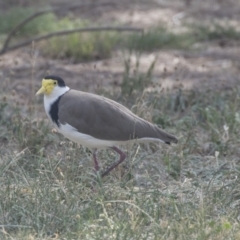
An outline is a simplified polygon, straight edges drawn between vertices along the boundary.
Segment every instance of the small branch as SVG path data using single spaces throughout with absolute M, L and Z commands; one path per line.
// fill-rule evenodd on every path
M 7 39 L 6 39 L 0 52 L 0 55 L 7 51 L 11 38 L 25 25 L 34 19 L 42 15 L 47 14 L 51 12 L 59 12 L 74 9 L 78 8 L 82 8 L 91 7 L 96 5 L 100 6 L 109 5 L 114 5 L 113 3 L 109 2 L 104 2 L 100 4 L 90 3 L 92 4 L 84 4 L 72 5 L 67 7 L 61 8 L 55 8 L 44 10 L 42 10 L 33 14 L 25 19 L 12 29 L 10 33 L 8 34 Z
M 57 36 L 63 35 L 67 35 L 78 32 L 85 32 L 104 31 L 116 31 L 121 32 L 125 31 L 132 32 L 139 32 L 143 33 L 143 29 L 141 28 L 136 28 L 128 27 L 130 28 L 124 27 L 109 27 L 105 26 L 107 27 L 96 27 L 80 28 L 69 30 L 67 30 L 56 32 L 51 33 L 30 39 L 21 43 L 11 46 L 4 50 L 4 48 L 0 53 L 0 55 L 2 55 L 7 52 L 26 46 L 32 43 L 33 42 L 38 42 L 42 40 L 51 38 Z
M 17 225 L 0 225 L 0 228 L 33 228 L 31 226 Z

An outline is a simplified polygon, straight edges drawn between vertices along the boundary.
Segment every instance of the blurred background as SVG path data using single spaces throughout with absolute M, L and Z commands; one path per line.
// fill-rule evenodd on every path
M 77 83 L 84 90 L 96 91 L 98 85 L 106 87 L 121 86 L 124 80 L 123 73 L 125 73 L 125 78 L 131 78 L 134 71 L 150 74 L 150 80 L 145 83 L 131 82 L 135 87 L 141 84 L 148 88 L 152 82 L 165 88 L 172 87 L 180 82 L 187 89 L 194 87 L 220 88 L 224 85 L 231 86 L 239 81 L 239 40 L 240 2 L 236 0 L 223 1 L 219 0 L 180 0 L 168 1 L 162 0 L 108 1 L 104 0 L 88 1 L 29 1 L 25 0 L 17 1 L 0 1 L 0 46 L 4 46 L 9 33 L 21 22 L 40 11 L 42 12 L 15 30 L 0 56 L 0 63 L 2 78 L 11 77 L 11 79 L 26 80 L 34 71 L 34 78 L 38 80 L 48 73 L 60 75 L 74 88 Z M 110 31 L 78 32 L 56 36 L 35 42 L 34 38 L 61 31 L 92 27 L 99 28 L 108 26 L 117 28 Z M 117 31 L 118 27 L 124 28 L 136 28 L 144 33 L 134 31 L 122 32 Z M 125 83 L 124 88 L 131 87 Z M 26 43 L 22 48 L 21 43 Z

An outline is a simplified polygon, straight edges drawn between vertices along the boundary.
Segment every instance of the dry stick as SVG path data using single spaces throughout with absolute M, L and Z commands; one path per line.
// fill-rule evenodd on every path
M 130 28 L 124 27 L 109 27 L 105 26 L 107 27 L 96 27 L 80 28 L 69 30 L 67 30 L 56 32 L 51 33 L 30 39 L 21 43 L 14 45 L 8 48 L 3 52 L 0 52 L 0 55 L 2 55 L 7 52 L 14 50 L 21 47 L 26 46 L 32 43 L 32 42 L 36 42 L 56 36 L 65 35 L 71 34 L 77 32 L 84 32 L 103 31 L 116 31 L 120 32 L 125 31 L 132 31 L 144 33 L 142 28 L 136 28 L 128 27 Z
M 0 52 L 0 55 L 8 51 L 8 46 L 12 37 L 26 24 L 39 16 L 50 13 L 51 12 L 59 12 L 74 9 L 78 8 L 91 7 L 94 5 L 100 6 L 109 5 L 114 5 L 114 3 L 108 2 L 104 2 L 100 4 L 90 3 L 92 4 L 84 4 L 72 5 L 67 7 L 61 8 L 56 8 L 44 10 L 37 12 L 33 14 L 25 19 L 12 29 L 12 30 L 8 35 L 7 39 L 6 39 Z

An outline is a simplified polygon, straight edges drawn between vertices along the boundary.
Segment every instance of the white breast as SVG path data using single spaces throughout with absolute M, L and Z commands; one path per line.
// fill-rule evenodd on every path
M 64 87 L 62 87 L 56 86 L 53 90 L 51 94 L 49 95 L 44 95 L 44 106 L 46 113 L 50 119 L 51 119 L 49 114 L 50 110 L 51 107 L 54 102 L 61 96 L 68 91 L 69 91 L 70 88 L 66 86 Z
M 151 138 L 147 138 L 137 139 L 126 141 L 119 141 L 103 140 L 95 138 L 89 135 L 78 132 L 75 128 L 68 124 L 60 124 L 60 128 L 57 127 L 58 131 L 71 141 L 78 143 L 86 147 L 91 148 L 106 148 L 118 145 L 125 145 L 134 143 L 139 142 L 137 143 L 144 142 L 154 142 L 163 143 L 163 141 L 159 139 Z

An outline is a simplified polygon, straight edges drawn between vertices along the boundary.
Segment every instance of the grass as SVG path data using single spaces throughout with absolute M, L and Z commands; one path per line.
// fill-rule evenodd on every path
M 142 35 L 136 35 L 134 34 L 129 37 L 127 41 L 127 48 L 132 49 L 140 51 L 152 51 L 162 49 L 183 49 L 190 48 L 191 46 L 196 40 L 191 32 L 192 31 L 185 33 L 174 33 L 162 26 L 158 26 L 148 30 Z
M 147 52 L 162 49 L 191 49 L 194 43 L 221 39 L 240 40 L 240 32 L 232 26 L 214 23 L 210 25 L 200 25 L 202 24 L 188 26 L 188 31 L 180 33 L 175 33 L 168 29 L 162 26 L 156 26 L 150 29 L 146 30 L 144 34 L 126 34 L 100 32 L 90 33 L 77 33 L 70 35 L 52 38 L 52 39 L 41 42 L 38 46 L 45 57 L 57 59 L 69 59 L 73 62 L 87 61 L 108 58 L 114 50 L 120 46 L 126 49 L 138 51 Z M 35 19 L 23 27 L 12 43 L 17 42 L 21 39 L 46 33 L 51 32 L 82 27 L 92 26 L 94 24 L 81 19 L 75 19 L 70 15 L 59 20 L 52 12 Z M 33 13 L 35 9 L 27 8 L 14 8 L 9 11 L 0 15 L 0 40 L 2 44 L 7 33 L 18 23 Z
M 35 9 L 29 8 L 14 7 L 9 10 L 9 11 L 1 13 L 0 16 L 0 35 L 6 35 L 12 29 L 21 21 L 22 21 L 37 11 Z M 28 37 L 42 33 L 52 31 L 55 27 L 55 23 L 57 20 L 55 15 L 50 13 L 51 14 L 44 15 L 37 18 L 30 22 L 26 25 L 18 32 L 17 37 L 19 38 Z
M 224 25 L 222 24 L 215 23 L 211 25 L 194 25 L 193 27 L 195 30 L 195 34 L 197 38 L 200 41 L 210 41 L 217 40 L 221 39 L 238 40 L 240 39 L 240 33 L 237 29 L 232 26 L 227 24 Z
M 150 86 L 152 82 L 153 74 L 154 69 L 157 58 L 157 57 L 151 62 L 145 74 L 141 69 L 141 53 L 139 52 L 136 54 L 132 54 L 132 52 L 130 52 L 123 56 L 124 70 L 123 78 L 120 88 L 121 86 L 121 94 L 124 96 L 128 96 L 128 97 L 136 93 L 141 93 L 145 90 L 144 89 Z
M 122 97 L 118 98 L 140 116 L 151 120 L 179 137 L 179 143 L 173 146 L 139 145 L 123 148 L 128 154 L 127 161 L 105 178 L 101 179 L 94 174 L 92 157 L 89 150 L 70 142 L 52 129 L 43 113 L 42 102 L 19 103 L 18 95 L 11 95 L 8 83 L 4 80 L 0 92 L 0 239 L 158 239 L 195 239 L 199 240 L 212 239 L 240 239 L 239 215 L 240 183 L 239 165 L 240 91 L 239 87 L 222 90 L 201 91 L 201 89 L 188 91 L 178 88 L 170 92 L 143 91 L 151 85 L 155 61 L 151 62 L 147 71 L 143 73 L 140 66 L 140 57 L 133 61 L 130 54 L 124 58 L 125 70 L 121 87 Z M 171 41 L 161 40 L 159 45 L 154 45 L 157 41 L 153 34 L 160 36 L 157 31 L 151 31 L 136 41 L 136 47 L 130 46 L 131 50 L 142 52 L 164 47 L 175 48 L 177 43 L 177 36 L 162 31 Z M 216 34 L 219 30 L 207 28 L 199 35 L 190 35 L 199 41 L 214 40 L 222 36 L 233 38 L 234 34 L 226 32 L 220 36 Z M 103 150 L 99 152 L 102 170 L 116 160 L 115 154 L 109 150 Z M 77 24 L 67 18 L 59 22 L 62 27 L 73 27 Z M 79 35 L 74 35 L 56 41 L 69 41 L 79 43 Z M 56 45 L 56 52 L 61 45 L 53 39 L 43 44 L 54 42 L 49 51 Z M 94 35 L 88 35 L 84 41 L 89 42 Z M 75 57 L 73 53 L 59 57 Z M 105 34 L 96 36 L 104 41 Z M 143 40 L 150 33 L 152 38 Z M 122 45 L 130 43 L 123 41 Z M 183 41 L 186 36 L 181 35 Z
M 66 36 L 54 38 L 43 43 L 41 46 L 42 51 L 44 56 L 56 59 L 69 59 L 73 62 L 89 61 L 94 60 L 98 60 L 108 58 L 110 57 L 114 47 L 116 43 L 118 34 L 114 33 L 104 33 L 98 32 L 96 33 L 88 33 L 80 34 L 78 33 Z
M 119 38 L 119 34 L 116 33 L 97 32 L 93 33 L 77 33 L 65 36 L 57 37 L 41 42 L 38 46 L 44 56 L 57 59 L 70 59 L 74 62 L 85 61 L 96 59 L 100 59 L 109 57 Z M 82 28 L 90 26 L 90 23 L 81 19 L 75 19 L 70 15 L 59 20 L 52 12 L 48 14 L 44 15 L 37 18 L 25 25 L 16 35 L 11 44 L 13 44 L 21 40 L 43 34 L 64 30 L 70 30 L 76 28 Z M 0 15 L 0 36 L 1 44 L 3 43 L 6 36 L 17 24 L 35 12 L 35 10 L 30 8 L 14 8 L 7 12 Z
M 167 130 L 176 134 L 180 140 L 178 145 L 167 147 L 158 147 L 152 144 L 148 145 L 134 146 L 128 149 L 128 161 L 113 172 L 105 179 L 97 179 L 93 171 L 91 155 L 88 150 L 70 142 L 60 135 L 52 132 L 46 121 L 33 119 L 34 114 L 20 112 L 15 101 L 6 101 L 1 106 L 1 134 L 7 138 L 7 142 L 0 138 L 0 235 L 1 239 L 90 239 L 238 239 L 240 235 L 238 206 L 240 193 L 238 158 L 239 154 L 239 136 L 238 131 L 240 124 L 238 113 L 240 109 L 240 88 L 226 91 L 213 91 L 204 93 L 200 91 L 181 91 L 177 90 L 170 95 L 166 92 L 160 95 L 154 92 L 146 93 L 141 98 L 135 99 L 137 107 L 133 108 L 134 113 L 141 111 L 143 117 L 151 115 L 155 123 L 162 123 Z M 99 151 L 102 169 L 114 161 L 115 156 L 110 150 Z M 181 110 L 179 98 L 184 99 L 186 109 Z M 168 120 L 158 120 L 167 115 Z
M 162 26 L 158 26 L 148 30 L 142 35 L 132 35 L 128 38 L 126 46 L 130 49 L 133 49 L 139 51 L 148 51 L 146 52 L 162 49 L 191 49 L 194 43 L 207 41 L 222 40 L 240 40 L 240 33 L 237 29 L 230 25 L 226 24 L 225 25 L 216 23 L 213 23 L 208 25 L 204 24 L 198 24 L 188 25 L 188 31 L 180 33 L 174 33 Z

